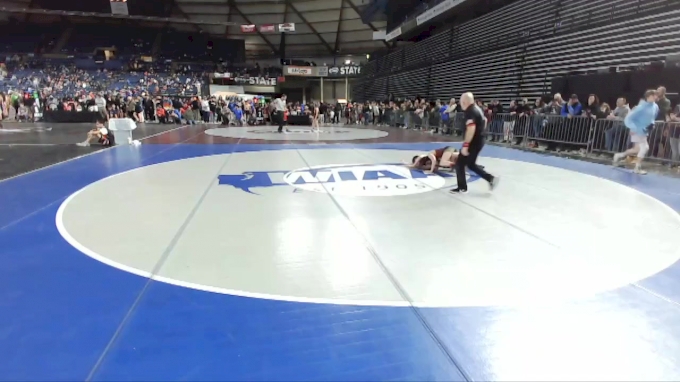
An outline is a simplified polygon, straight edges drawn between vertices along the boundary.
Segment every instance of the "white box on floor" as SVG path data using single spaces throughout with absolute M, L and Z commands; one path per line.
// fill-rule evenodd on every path
M 136 124 L 132 119 L 128 118 L 114 118 L 109 120 L 109 124 L 108 129 L 113 133 L 116 145 L 127 145 L 132 144 L 132 131 L 137 128 Z

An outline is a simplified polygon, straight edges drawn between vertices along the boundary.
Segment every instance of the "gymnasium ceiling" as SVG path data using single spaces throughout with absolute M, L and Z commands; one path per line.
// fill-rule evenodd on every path
M 359 14 L 361 9 L 368 0 L 174 0 L 178 9 L 186 18 L 200 22 L 228 22 L 239 24 L 231 27 L 204 24 L 199 26 L 206 33 L 226 36 L 230 38 L 245 39 L 247 56 L 264 56 L 278 50 L 281 37 L 279 33 L 268 34 L 260 33 L 243 33 L 237 25 L 296 23 L 296 31 L 286 35 L 286 51 L 288 56 L 297 57 L 328 55 L 363 55 L 371 53 L 376 50 L 386 48 L 386 42 L 372 40 L 373 32 L 385 28 L 385 22 L 363 23 Z
M 383 20 L 364 25 L 359 14 L 369 0 L 130 0 L 127 5 L 131 16 L 169 17 L 183 22 L 171 23 L 139 21 L 140 24 L 160 27 L 169 25 L 175 29 L 191 32 L 201 32 L 212 35 L 245 40 L 247 57 L 274 57 L 273 52 L 278 50 L 281 37 L 280 33 L 243 33 L 239 25 L 296 23 L 296 31 L 286 35 L 286 52 L 289 57 L 304 57 L 364 55 L 386 47 L 385 41 L 373 41 L 373 32 L 385 28 L 386 24 Z M 86 12 L 110 14 L 109 0 L 61 0 L 0 0 L 0 7 L 28 10 L 29 14 L 22 15 L 23 19 L 38 22 L 57 22 L 66 18 L 74 22 L 82 22 L 85 18 L 92 22 L 97 22 L 102 19 L 70 15 L 62 17 L 37 14 L 45 10 L 52 12 Z M 16 16 L 17 12 L 9 12 Z

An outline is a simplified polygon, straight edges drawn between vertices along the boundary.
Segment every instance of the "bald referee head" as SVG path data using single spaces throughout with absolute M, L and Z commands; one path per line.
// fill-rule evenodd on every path
M 467 109 L 469 106 L 474 105 L 474 97 L 472 93 L 470 92 L 466 92 L 461 95 L 460 99 L 460 103 L 463 110 Z

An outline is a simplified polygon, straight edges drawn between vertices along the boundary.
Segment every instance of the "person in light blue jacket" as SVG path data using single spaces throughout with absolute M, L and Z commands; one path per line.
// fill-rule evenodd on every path
M 640 100 L 639 104 L 628 113 L 624 120 L 625 126 L 629 129 L 630 133 L 631 141 L 634 145 L 632 148 L 624 152 L 615 154 L 613 160 L 614 165 L 627 156 L 637 155 L 634 172 L 638 174 L 647 174 L 641 168 L 641 164 L 645 156 L 649 149 L 647 138 L 649 127 L 653 125 L 660 109 L 656 103 L 657 99 L 657 92 L 654 90 L 649 90 L 644 93 L 644 98 Z

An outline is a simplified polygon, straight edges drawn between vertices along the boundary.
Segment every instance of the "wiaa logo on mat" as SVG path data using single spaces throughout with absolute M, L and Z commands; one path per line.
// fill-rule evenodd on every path
M 321 130 L 315 131 L 311 129 L 287 129 L 286 133 L 299 134 L 343 134 L 351 132 L 347 130 L 339 130 L 335 129 L 329 130 Z M 248 130 L 248 133 L 259 134 L 271 134 L 278 133 L 278 129 L 273 129 L 271 130 Z
M 416 194 L 432 191 L 444 187 L 448 178 L 453 178 L 454 174 L 446 173 L 426 174 L 422 171 L 410 169 L 402 165 L 388 164 L 359 164 L 355 165 L 329 165 L 306 168 L 290 171 L 261 171 L 230 175 L 219 175 L 219 185 L 228 185 L 252 194 L 258 194 L 252 189 L 285 186 L 293 187 L 295 192 L 306 191 L 322 193 L 328 193 L 341 196 L 400 196 Z M 468 177 L 471 182 L 479 177 Z

